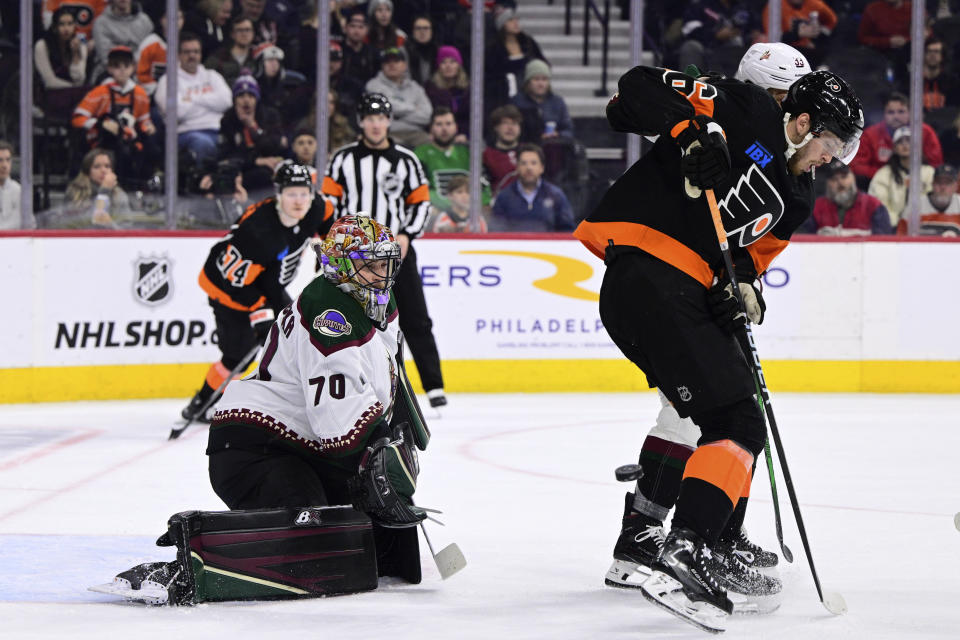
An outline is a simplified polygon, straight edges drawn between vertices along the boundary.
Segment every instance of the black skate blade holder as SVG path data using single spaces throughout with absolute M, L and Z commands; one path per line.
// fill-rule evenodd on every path
M 620 466 L 615 469 L 615 476 L 617 481 L 622 482 L 630 482 L 640 479 L 643 475 L 643 471 L 641 466 L 637 464 L 628 464 Z

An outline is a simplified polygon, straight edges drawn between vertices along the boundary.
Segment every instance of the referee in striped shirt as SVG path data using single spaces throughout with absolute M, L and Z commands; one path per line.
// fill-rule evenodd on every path
M 403 259 L 393 290 L 398 305 L 400 326 L 408 344 L 432 407 L 446 405 L 439 356 L 423 292 L 423 287 L 412 240 L 423 233 L 430 209 L 428 182 L 421 164 L 412 151 L 393 142 L 388 136 L 392 111 L 391 103 L 381 94 L 369 93 L 362 97 L 357 108 L 357 117 L 362 131 L 360 139 L 337 150 L 331 158 L 322 185 L 322 193 L 334 205 L 334 218 L 364 212 L 392 230 L 400 246 Z

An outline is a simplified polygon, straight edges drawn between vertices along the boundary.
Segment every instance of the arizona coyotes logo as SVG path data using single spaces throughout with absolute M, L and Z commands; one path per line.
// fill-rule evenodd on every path
M 741 176 L 736 184 L 718 204 L 728 237 L 737 239 L 739 246 L 745 247 L 755 242 L 769 231 L 784 216 L 785 208 L 782 198 L 769 180 L 755 164 L 751 164 L 746 174 Z
M 760 56 L 759 60 L 765 60 L 771 57 L 771 50 L 767 50 Z

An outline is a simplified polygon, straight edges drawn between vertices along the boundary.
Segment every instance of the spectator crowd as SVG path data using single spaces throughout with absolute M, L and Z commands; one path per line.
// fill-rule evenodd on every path
M 52 145 L 69 178 L 54 211 L 37 218 L 41 225 L 114 227 L 142 203 L 141 195 L 163 184 L 165 126 L 176 127 L 179 188 L 196 217 L 210 216 L 221 226 L 229 223 L 245 205 L 270 193 L 273 171 L 289 158 L 322 168 L 333 151 L 358 139 L 357 105 L 365 94 L 380 93 L 392 104 L 391 140 L 414 151 L 429 182 L 431 213 L 426 228 L 433 231 L 567 231 L 584 215 L 565 188 L 583 124 L 574 122 L 564 96 L 554 91 L 555 69 L 537 41 L 522 25 L 523 2 L 501 0 L 484 3 L 486 28 L 485 71 L 483 79 L 470 78 L 471 1 L 335 0 L 330 5 L 328 149 L 317 149 L 315 104 L 318 3 L 305 0 L 181 0 L 177 16 L 167 16 L 165 0 L 35 0 L 39 18 L 33 46 L 37 117 L 66 129 L 65 148 Z M 860 92 L 867 110 L 867 127 L 851 167 L 826 167 L 816 181 L 821 196 L 805 230 L 820 233 L 904 233 L 911 143 L 922 146 L 923 215 L 954 216 L 956 195 L 943 189 L 960 164 L 960 0 L 924 0 L 923 140 L 912 142 L 909 129 L 910 0 L 780 0 L 781 40 L 803 52 L 813 67 L 837 69 Z M 769 3 L 763 0 L 700 0 L 685 3 L 651 0 L 646 3 L 644 45 L 662 66 L 682 69 L 691 64 L 731 75 L 747 46 L 768 40 Z M 471 219 L 469 208 L 470 95 L 476 90 L 484 95 L 481 213 Z M 2 159 L 16 150 L 0 141 L 0 228 L 20 227 L 10 213 L 21 196 Z M 166 32 L 172 18 L 179 31 L 176 70 L 166 69 Z M 167 118 L 166 73 L 177 73 L 176 118 Z M 0 10 L 0 40 L 16 41 L 9 8 Z M 0 64 L 0 89 L 12 86 L 12 75 Z M 630 2 L 621 0 L 614 19 L 626 19 Z M 0 126 L 0 139 L 13 130 Z

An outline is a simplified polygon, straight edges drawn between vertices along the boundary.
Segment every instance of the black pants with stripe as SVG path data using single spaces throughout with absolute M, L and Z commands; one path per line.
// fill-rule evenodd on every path
M 403 261 L 393 288 L 399 312 L 399 323 L 417 368 L 424 390 L 443 389 L 443 380 L 439 356 L 435 339 L 432 330 L 433 324 L 428 312 L 423 290 L 423 285 L 419 271 L 416 252 L 412 242 Z

